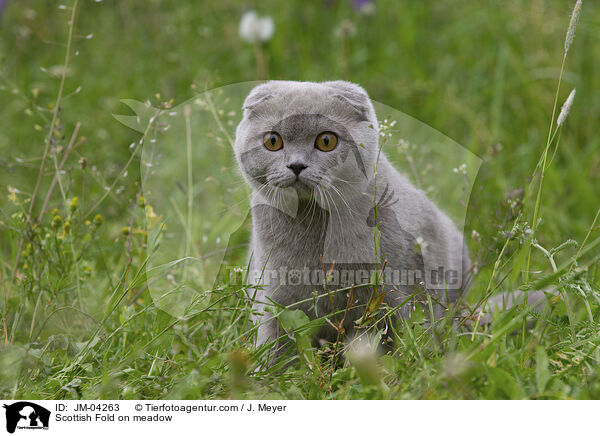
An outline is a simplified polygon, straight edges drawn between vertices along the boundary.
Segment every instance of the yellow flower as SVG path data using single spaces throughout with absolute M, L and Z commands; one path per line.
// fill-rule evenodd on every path
M 161 222 L 162 218 L 162 216 L 155 213 L 151 205 L 146 205 L 145 208 L 147 223 L 148 228 L 152 228 L 153 227 L 157 224 Z
M 59 216 L 61 215 L 55 215 L 51 222 L 51 225 L 55 230 L 59 228 L 62 224 L 62 218 Z
M 18 204 L 17 198 L 17 194 L 18 190 L 11 186 L 8 186 L 9 195 L 8 196 L 9 201 L 15 204 Z
M 79 205 L 79 202 L 78 197 L 74 197 L 70 200 L 69 205 L 71 212 L 75 212 Z
M 103 218 L 101 214 L 97 214 L 93 219 L 93 223 L 98 227 L 103 224 Z

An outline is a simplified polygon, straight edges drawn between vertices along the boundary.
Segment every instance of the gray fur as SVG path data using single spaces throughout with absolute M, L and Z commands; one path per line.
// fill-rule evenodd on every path
M 461 234 L 451 220 L 394 168 L 384 154 L 378 155 L 377 117 L 367 94 L 360 86 L 342 81 L 318 83 L 307 82 L 273 81 L 255 87 L 244 102 L 244 116 L 236 131 L 235 152 L 242 174 L 253 190 L 249 280 L 256 286 L 254 322 L 260 323 L 257 339 L 259 345 L 278 337 L 280 333 L 276 320 L 268 313 L 261 313 L 269 299 L 286 306 L 325 292 L 323 287 L 307 283 L 283 284 L 279 278 L 266 284 L 265 275 L 282 268 L 318 271 L 348 267 L 358 269 L 376 263 L 374 227 L 380 231 L 380 257 L 386 259 L 387 269 L 423 270 L 424 283 L 387 285 L 385 302 L 394 308 L 419 287 L 425 288 L 441 304 L 436 306 L 438 312 L 467 288 L 470 264 Z M 315 306 L 312 301 L 295 306 L 313 317 L 326 315 L 333 310 L 343 310 L 347 305 L 349 292 L 338 292 L 330 298 L 320 298 Z M 372 292 L 371 287 L 359 286 L 353 292 L 353 306 L 345 321 L 346 330 L 350 331 L 356 319 L 362 314 Z M 316 136 L 323 131 L 333 131 L 340 137 L 337 147 L 328 153 L 317 150 L 314 145 Z M 283 150 L 268 151 L 261 142 L 264 132 L 277 131 L 284 140 Z M 429 283 L 432 272 L 440 268 L 457 273 L 457 280 Z M 300 163 L 308 167 L 297 177 L 286 165 Z M 339 282 L 337 287 L 368 283 L 371 277 L 354 278 L 354 283 Z M 408 304 L 397 314 L 409 316 Z M 331 338 L 332 330 L 322 332 Z

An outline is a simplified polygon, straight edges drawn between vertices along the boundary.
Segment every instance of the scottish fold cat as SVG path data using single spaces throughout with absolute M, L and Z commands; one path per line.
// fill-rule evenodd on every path
M 394 316 L 410 316 L 411 306 L 405 300 L 427 301 L 426 292 L 435 303 L 436 316 L 469 287 L 470 260 L 461 234 L 451 220 L 392 166 L 379 146 L 378 121 L 372 104 L 365 90 L 356 84 L 340 81 L 317 83 L 309 82 L 271 81 L 253 88 L 243 104 L 243 118 L 236 130 L 235 153 L 242 175 L 252 189 L 252 232 L 249 256 L 248 282 L 253 286 L 254 310 L 253 321 L 258 324 L 257 345 L 263 344 L 280 337 L 283 332 L 269 306 L 280 305 L 303 311 L 312 318 L 327 316 L 332 323 L 337 322 L 349 335 L 374 300 L 387 306 Z M 326 322 L 319 336 L 332 340 L 339 332 Z M 377 281 L 377 271 L 383 283 L 375 287 L 368 284 Z

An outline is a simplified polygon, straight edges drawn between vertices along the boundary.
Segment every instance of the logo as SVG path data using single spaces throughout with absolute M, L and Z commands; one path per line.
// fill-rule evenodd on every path
M 51 412 L 43 407 L 31 402 L 21 401 L 23 402 L 17 402 L 10 405 L 2 405 L 6 410 L 6 428 L 9 433 L 14 433 L 16 429 L 42 429 L 47 430 L 49 425 L 50 416 Z

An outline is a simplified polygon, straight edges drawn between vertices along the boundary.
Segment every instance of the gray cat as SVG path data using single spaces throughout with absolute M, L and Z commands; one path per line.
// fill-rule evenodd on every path
M 253 88 L 243 104 L 244 114 L 236 132 L 235 154 L 243 176 L 252 189 L 252 233 L 248 282 L 253 285 L 254 322 L 258 324 L 257 345 L 279 338 L 282 333 L 276 318 L 266 308 L 275 304 L 303 310 L 312 318 L 326 316 L 332 321 L 341 319 L 345 332 L 350 333 L 357 319 L 364 315 L 368 303 L 378 294 L 390 308 L 397 308 L 394 316 L 409 316 L 411 305 L 398 306 L 409 297 L 428 293 L 435 302 L 437 316 L 468 287 L 470 263 L 462 236 L 450 219 L 393 167 L 379 148 L 377 118 L 367 93 L 358 85 L 341 81 L 318 83 L 309 82 L 271 81 Z M 379 287 L 370 286 L 374 270 L 384 272 L 384 283 Z M 338 331 L 326 326 L 319 335 L 332 340 Z

